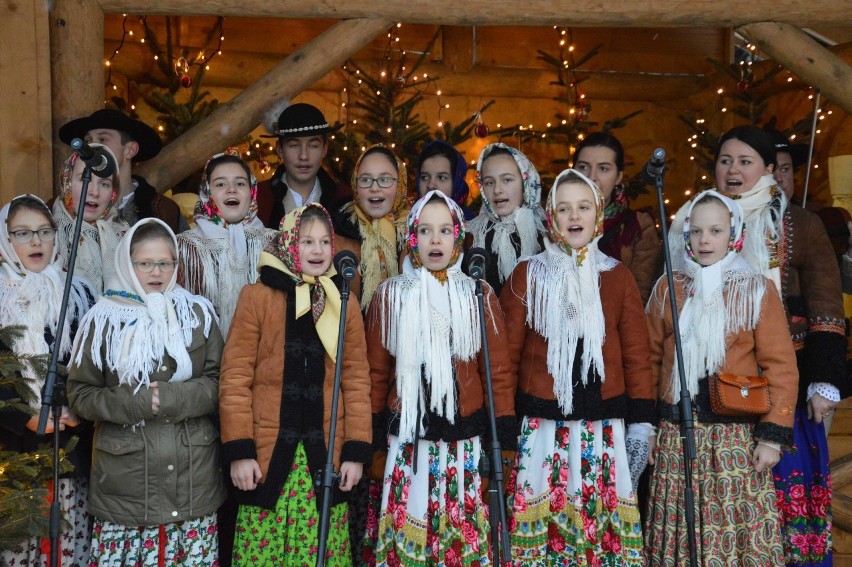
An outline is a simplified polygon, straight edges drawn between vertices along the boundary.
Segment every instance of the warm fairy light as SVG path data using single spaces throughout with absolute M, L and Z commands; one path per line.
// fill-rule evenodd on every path
M 684 195 L 689 196 L 691 195 L 692 191 L 688 189 L 684 191 Z

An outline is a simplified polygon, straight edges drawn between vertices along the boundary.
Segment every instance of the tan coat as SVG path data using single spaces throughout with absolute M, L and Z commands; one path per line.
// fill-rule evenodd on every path
M 649 368 L 647 355 L 648 337 L 643 325 L 645 319 L 643 306 L 635 280 L 625 266 L 619 263 L 613 269 L 600 273 L 600 291 L 605 323 L 605 341 L 602 348 L 605 371 L 604 383 L 590 379 L 586 386 L 575 386 L 574 419 L 600 419 L 604 417 L 623 418 L 630 422 L 656 422 L 656 413 L 654 407 L 657 377 Z M 519 392 L 537 401 L 539 405 L 554 406 L 556 398 L 553 389 L 553 379 L 547 369 L 547 340 L 527 324 L 527 261 L 521 261 L 504 286 L 501 299 L 509 335 L 508 348 L 513 371 L 517 371 Z M 577 394 L 580 389 L 594 392 L 594 398 L 581 399 Z M 603 415 L 601 412 L 616 412 L 621 415 Z M 623 400 L 616 405 L 614 400 Z
M 727 338 L 728 345 L 725 362 L 719 372 L 754 376 L 761 375 L 769 379 L 771 411 L 760 419 L 760 423 L 770 423 L 785 428 L 792 428 L 797 395 L 798 379 L 796 361 L 784 311 L 779 295 L 774 285 L 768 279 L 761 306 L 759 324 L 751 331 L 741 331 Z M 660 278 L 650 302 L 647 320 L 650 342 L 650 359 L 653 373 L 659 377 L 659 399 L 669 404 L 674 403 L 670 394 L 674 347 L 674 339 L 667 280 Z M 684 303 L 684 286 L 676 286 L 676 300 L 679 307 Z
M 242 291 L 222 359 L 219 403 L 221 418 L 221 434 L 227 455 L 228 443 L 253 442 L 256 458 L 265 481 L 279 431 L 281 406 L 282 378 L 284 373 L 287 293 L 259 283 L 246 286 Z M 358 301 L 351 297 L 348 304 L 340 400 L 336 430 L 334 461 L 339 468 L 341 451 L 348 441 L 370 444 L 372 440 L 370 408 L 370 379 L 367 365 L 363 322 Z M 324 417 L 323 430 L 326 440 L 330 429 L 332 396 L 335 364 L 326 353 L 323 392 Z
M 640 236 L 629 245 L 621 248 L 621 261 L 630 271 L 633 275 L 639 288 L 643 303 L 647 303 L 652 287 L 662 270 L 662 262 L 663 252 L 661 242 L 657 232 L 654 220 L 649 214 L 640 211 L 635 213 L 641 229 Z

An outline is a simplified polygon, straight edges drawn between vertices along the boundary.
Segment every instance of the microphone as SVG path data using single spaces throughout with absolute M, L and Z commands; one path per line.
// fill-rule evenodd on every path
M 112 176 L 117 170 L 117 164 L 115 158 L 112 153 L 107 147 L 100 144 L 91 145 L 79 138 L 74 138 L 70 144 L 73 149 L 90 169 L 93 174 L 101 178 L 107 178 Z
M 470 248 L 465 255 L 463 266 L 463 271 L 470 277 L 477 280 L 483 278 L 485 273 L 485 268 L 488 257 L 488 254 L 484 248 L 478 247 Z
M 358 259 L 354 253 L 348 250 L 343 250 L 336 254 L 333 261 L 335 269 L 345 280 L 352 280 L 355 276 L 358 264 Z
M 643 169 L 641 174 L 643 179 L 648 183 L 655 183 L 657 177 L 663 175 L 665 171 L 665 150 L 659 146 L 653 151 L 652 156 Z

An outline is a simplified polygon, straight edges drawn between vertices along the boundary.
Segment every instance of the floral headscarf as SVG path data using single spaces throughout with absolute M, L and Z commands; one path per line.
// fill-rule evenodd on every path
M 282 219 L 279 232 L 261 254 L 258 268 L 271 267 L 288 275 L 296 284 L 296 319 L 311 311 L 317 332 L 326 351 L 332 359 L 336 360 L 339 335 L 338 323 L 341 312 L 341 297 L 339 291 L 330 278 L 337 274 L 332 263 L 324 274 L 317 277 L 304 274 L 299 253 L 299 242 L 302 217 L 309 208 L 316 208 L 321 212 L 329 227 L 333 226 L 329 215 L 325 208 L 315 202 L 291 211 Z M 332 258 L 334 255 L 334 233 L 333 228 L 330 232 L 332 240 Z
M 118 194 L 119 180 L 116 174 L 112 176 L 113 188 L 110 202 L 100 218 L 93 223 L 83 222 L 81 226 L 80 239 L 76 260 L 74 275 L 83 277 L 93 284 L 98 296 L 102 293 L 105 285 L 114 274 L 114 256 L 121 238 L 128 228 L 127 224 L 119 219 L 115 204 Z M 71 184 L 74 168 L 80 156 L 73 152 L 65 161 L 60 177 L 60 196 L 53 205 L 53 215 L 57 225 L 56 245 L 65 268 L 69 269 L 70 253 L 70 246 L 74 231 L 77 211 L 74 206 Z M 92 143 L 92 147 L 99 147 L 111 153 L 106 146 Z M 91 183 L 96 183 L 97 178 L 93 176 Z
M 493 143 L 483 149 L 478 159 L 475 176 L 477 184 L 482 188 L 482 167 L 485 160 L 498 148 L 508 151 L 516 162 L 523 181 L 523 197 L 520 207 L 529 209 L 534 211 L 539 209 L 542 188 L 540 176 L 537 170 L 525 154 L 514 148 L 502 143 Z M 494 212 L 493 207 L 484 192 L 480 188 L 480 194 L 482 198 L 482 209 L 495 222 L 500 220 L 498 215 Z
M 594 182 L 579 171 L 573 169 L 569 169 L 560 173 L 554 183 L 553 187 L 548 196 L 547 207 L 545 213 L 545 223 L 549 240 L 560 247 L 569 255 L 577 254 L 577 264 L 582 264 L 584 259 L 588 254 L 590 248 L 596 246 L 603 234 L 604 218 L 604 197 L 598 186 Z M 580 178 L 575 182 L 587 185 L 593 194 L 596 208 L 596 217 L 595 228 L 592 239 L 589 244 L 578 250 L 573 249 L 568 243 L 566 238 L 559 227 L 556 218 L 557 190 L 569 174 Z
M 501 219 L 496 213 L 484 190 L 480 189 L 482 200 L 482 206 L 478 216 L 471 221 L 468 228 L 473 237 L 473 246 L 486 247 L 486 235 L 493 231 L 490 251 L 495 258 L 500 282 L 506 281 L 520 258 L 531 256 L 541 251 L 538 236 L 546 231 L 543 222 L 543 212 L 540 205 L 541 191 L 541 181 L 537 170 L 525 155 L 516 149 L 501 143 L 487 145 L 480 154 L 476 171 L 476 181 L 482 189 L 482 168 L 485 161 L 496 149 L 505 150 L 512 156 L 522 177 L 523 189 L 522 204 L 512 213 Z M 519 249 L 513 242 L 513 237 L 520 242 Z
M 591 373 L 602 382 L 606 381 L 602 347 L 605 339 L 605 323 L 600 293 L 600 273 L 614 268 L 617 262 L 598 250 L 597 245 L 603 232 L 604 204 L 603 196 L 596 184 L 580 172 L 569 168 L 557 176 L 548 198 L 546 218 L 548 237 L 545 241 L 545 251 L 531 258 L 527 270 L 527 324 L 547 340 L 547 369 L 553 380 L 553 390 L 561 410 L 567 415 L 573 412 L 574 368 L 578 358 L 581 364 L 579 382 L 586 385 Z M 570 247 L 557 222 L 556 215 L 557 195 L 559 186 L 566 183 L 577 183 L 587 185 L 594 196 L 596 212 L 595 230 L 591 241 L 579 249 Z
M 207 176 L 207 171 L 211 162 L 225 156 L 232 156 L 241 160 L 239 153 L 234 149 L 230 148 L 223 153 L 215 155 L 208 160 L 203 171 L 205 172 L 200 185 L 198 200 L 195 206 L 193 214 L 196 222 L 203 219 L 223 228 L 228 228 L 228 223 L 221 216 L 219 206 L 213 199 L 210 184 L 210 180 Z M 257 217 L 257 194 L 258 188 L 256 178 L 246 165 L 245 169 L 249 170 L 249 180 L 251 192 L 251 204 L 245 216 L 242 220 L 241 224 L 253 224 Z
M 465 237 L 464 214 L 461 208 L 456 202 L 437 190 L 433 190 L 428 193 L 418 200 L 412 208 L 408 218 L 408 233 L 406 241 L 412 266 L 416 269 L 422 266 L 418 245 L 418 235 L 417 231 L 421 213 L 426 204 L 440 197 L 449 209 L 453 224 L 454 238 L 453 254 L 448 265 L 453 266 L 457 263 L 462 252 Z M 446 282 L 447 276 L 447 268 L 438 272 L 433 272 L 434 277 L 442 282 Z
M 693 398 L 698 392 L 698 381 L 717 371 L 725 361 L 727 335 L 742 330 L 753 329 L 758 322 L 762 298 L 765 291 L 766 279 L 750 267 L 741 255 L 746 235 L 743 211 L 738 202 L 714 190 L 709 190 L 701 193 L 685 206 L 687 210 L 683 228 L 683 270 L 688 276 L 686 298 L 680 311 L 679 320 L 682 337 L 685 371 L 688 390 Z M 689 241 L 692 217 L 696 206 L 708 199 L 714 200 L 728 209 L 731 225 L 727 253 L 722 259 L 709 266 L 699 264 Z M 672 390 L 675 401 L 680 395 L 680 384 L 675 365 L 672 370 Z

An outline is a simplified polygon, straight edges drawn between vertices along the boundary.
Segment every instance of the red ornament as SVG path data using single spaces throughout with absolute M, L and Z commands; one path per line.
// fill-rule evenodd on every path
M 396 84 L 398 88 L 402 88 L 405 86 L 406 82 L 406 78 L 404 75 L 400 74 L 396 79 Z
M 475 127 L 474 132 L 477 137 L 482 138 L 486 138 L 489 134 L 489 127 L 483 122 L 479 122 Z
M 182 87 L 187 88 L 191 87 L 192 83 L 192 79 L 190 75 L 185 73 L 181 75 L 180 79 L 180 83 Z
M 745 79 L 739 80 L 736 86 L 738 92 L 743 93 L 747 91 L 749 89 L 750 85 L 749 81 Z

